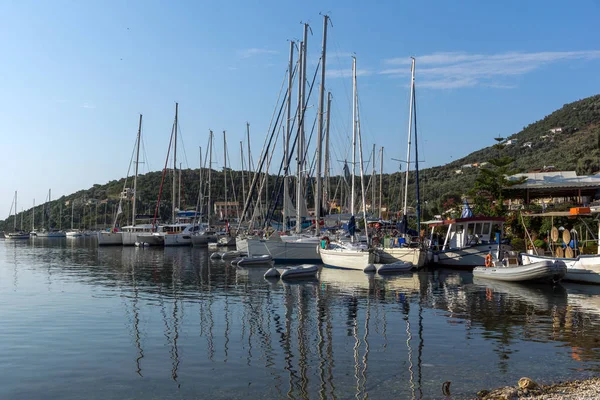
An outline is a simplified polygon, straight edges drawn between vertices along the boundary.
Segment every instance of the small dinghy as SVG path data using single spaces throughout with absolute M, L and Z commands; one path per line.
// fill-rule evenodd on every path
M 296 279 L 309 278 L 313 278 L 317 276 L 318 270 L 318 266 L 310 264 L 302 264 L 304 265 L 285 267 L 274 267 L 268 270 L 264 275 L 265 278 L 277 278 L 279 277 L 284 280 Z
M 545 260 L 534 263 L 525 265 L 510 265 L 506 266 L 499 262 L 494 262 L 490 267 L 477 267 L 473 269 L 473 277 L 512 282 L 534 282 L 557 283 L 564 277 L 567 271 L 567 266 L 562 260 Z
M 258 265 L 258 266 L 268 264 L 270 264 L 273 258 L 269 255 L 262 255 L 260 256 L 248 257 L 244 257 L 239 260 L 237 264 L 238 266 L 243 267 L 253 266 Z
M 410 271 L 413 267 L 413 264 L 410 262 L 398 261 L 393 263 L 387 264 L 375 264 L 376 269 L 379 274 L 387 274 Z
M 247 254 L 240 251 L 227 251 L 229 252 L 225 252 L 221 253 L 221 259 L 225 260 L 226 259 L 231 259 L 245 256 Z

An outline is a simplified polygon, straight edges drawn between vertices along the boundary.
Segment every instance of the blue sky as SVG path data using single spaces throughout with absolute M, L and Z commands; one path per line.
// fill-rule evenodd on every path
M 332 92 L 332 160 L 342 159 L 350 154 L 351 54 L 356 53 L 364 149 L 385 146 L 384 172 L 396 171 L 399 164 L 390 158 L 405 158 L 408 108 L 409 56 L 415 56 L 421 158 L 427 166 L 443 164 L 493 143 L 493 136 L 508 136 L 566 103 L 600 92 L 600 45 L 597 40 L 600 5 L 595 1 L 576 2 L 538 1 L 480 2 L 332 1 L 172 1 L 53 1 L 0 1 L 0 123 L 3 169 L 0 188 L 0 207 L 7 217 L 15 190 L 19 190 L 19 209 L 43 202 L 50 187 L 55 197 L 125 176 L 134 143 L 139 113 L 145 114 L 143 130 L 146 160 L 141 170 L 159 170 L 164 163 L 176 100 L 180 105 L 180 120 L 185 156 L 183 166 L 198 167 L 198 146 L 206 147 L 208 129 L 216 131 L 216 168 L 222 166 L 222 131 L 226 129 L 234 168 L 239 168 L 239 142 L 244 139 L 246 121 L 250 122 L 254 158 L 260 151 L 287 66 L 289 41 L 302 37 L 302 20 L 310 23 L 314 34 L 309 37 L 309 73 L 315 73 L 322 37 L 322 11 L 330 14 L 332 22 L 329 32 L 326 88 Z M 317 96 L 313 97 L 307 121 L 312 122 L 317 104 Z M 336 161 L 334 171 L 342 169 Z

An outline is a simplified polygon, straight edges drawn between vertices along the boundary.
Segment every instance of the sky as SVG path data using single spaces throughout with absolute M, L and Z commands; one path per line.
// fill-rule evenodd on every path
M 215 132 L 215 169 L 223 166 L 223 130 L 227 135 L 231 167 L 240 169 L 239 148 L 249 122 L 253 157 L 258 159 L 287 69 L 290 42 L 302 39 L 302 22 L 309 23 L 313 32 L 308 39 L 308 72 L 312 80 L 320 58 L 324 12 L 332 18 L 328 33 L 325 89 L 332 92 L 331 131 L 332 173 L 341 171 L 343 159 L 351 159 L 351 55 L 357 57 L 357 77 L 365 167 L 370 172 L 371 148 L 384 146 L 384 173 L 395 172 L 402 165 L 393 159 L 406 159 L 409 105 L 410 56 L 416 57 L 416 87 L 420 161 L 422 167 L 441 165 L 494 143 L 493 137 L 507 137 L 569 102 L 600 93 L 600 48 L 597 24 L 600 13 L 599 1 L 582 0 L 575 2 L 549 1 L 458 2 L 436 1 L 246 1 L 16 1 L 0 0 L 0 128 L 3 170 L 0 176 L 0 215 L 8 216 L 15 190 L 19 193 L 18 211 L 45 202 L 49 188 L 54 198 L 124 177 L 129 168 L 140 112 L 143 116 L 143 172 L 160 170 L 165 162 L 176 102 L 179 106 L 180 138 L 177 157 L 185 169 L 199 167 L 199 146 L 206 150 L 209 128 Z M 305 118 L 311 126 L 318 108 L 317 83 Z M 279 141 L 272 165 L 279 165 L 282 145 Z

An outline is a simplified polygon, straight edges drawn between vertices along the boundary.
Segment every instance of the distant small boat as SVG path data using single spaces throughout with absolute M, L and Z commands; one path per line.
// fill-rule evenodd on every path
M 473 277 L 512 282 L 538 282 L 557 283 L 564 277 L 567 271 L 567 266 L 563 261 L 555 260 L 556 261 L 546 260 L 526 265 L 511 265 L 507 266 L 501 265 L 493 265 L 489 267 L 477 267 L 473 269 Z
M 16 232 L 5 233 L 5 239 L 13 240 L 18 239 L 29 239 L 29 233 L 20 231 Z
M 272 257 L 269 255 L 262 255 L 260 256 L 248 257 L 244 257 L 239 260 L 237 264 L 239 266 L 244 267 L 257 265 L 261 265 L 270 264 L 272 261 Z
M 283 280 L 294 279 L 309 278 L 313 278 L 317 276 L 318 270 L 318 265 L 304 264 L 298 266 L 282 267 L 272 268 L 267 271 L 264 276 L 266 278 L 277 278 L 279 277 Z

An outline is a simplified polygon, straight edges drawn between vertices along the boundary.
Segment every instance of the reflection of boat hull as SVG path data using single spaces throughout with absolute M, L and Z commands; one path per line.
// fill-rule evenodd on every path
M 557 305 L 564 306 L 567 301 L 567 292 L 560 284 L 554 286 L 543 284 L 529 284 L 514 282 L 505 282 L 482 279 L 476 277 L 472 280 L 474 285 L 484 287 L 498 293 L 503 293 L 513 298 L 517 298 L 540 309 L 548 310 Z
M 342 248 L 337 248 L 335 249 L 319 249 L 319 253 L 323 263 L 326 266 L 337 268 L 357 270 L 363 271 L 369 264 L 373 264 L 375 256 L 374 253 L 367 250 L 363 250 Z
M 395 248 L 387 248 L 377 249 L 376 254 L 377 254 L 378 262 L 384 264 L 388 264 L 400 261 L 411 263 L 418 268 L 422 268 L 425 264 L 427 252 L 419 248 L 403 247 L 397 247 Z
M 316 243 L 294 242 L 287 243 L 282 241 L 255 239 L 248 239 L 248 256 L 270 255 L 275 263 L 317 263 L 321 261 L 320 255 L 316 252 Z
M 434 263 L 443 266 L 459 268 L 459 267 L 470 268 L 485 265 L 485 258 L 487 254 L 493 254 L 497 252 L 497 244 L 481 244 L 475 246 L 458 249 L 450 249 L 434 253 Z M 502 245 L 501 254 L 504 254 L 504 252 L 510 250 L 510 246 Z
M 122 235 L 118 232 L 112 232 L 100 231 L 102 232 L 97 232 L 98 244 L 99 246 L 116 245 L 122 245 Z
M 567 267 L 567 272 L 564 278 L 565 281 L 580 282 L 587 283 L 600 284 L 600 255 L 582 255 L 575 258 L 559 258 L 526 254 L 522 253 L 521 256 L 524 264 L 533 263 L 546 260 L 559 260 L 565 263 Z
M 476 267 L 473 271 L 473 277 L 509 282 L 542 282 L 555 283 L 561 280 L 566 274 L 567 268 L 564 262 L 560 261 L 555 261 L 545 260 L 538 262 L 524 265 L 505 267 Z

